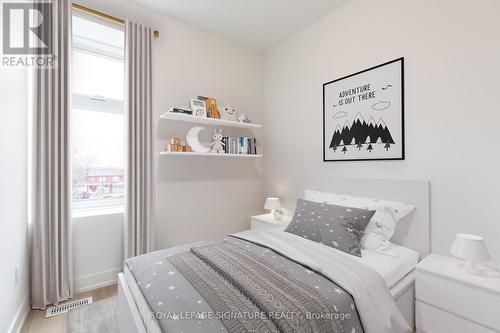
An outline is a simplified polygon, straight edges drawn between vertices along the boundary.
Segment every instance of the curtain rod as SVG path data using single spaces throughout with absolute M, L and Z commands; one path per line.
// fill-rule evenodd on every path
M 103 19 L 112 22 L 116 24 L 122 25 L 126 24 L 124 20 L 98 11 L 81 5 L 73 2 L 72 7 L 73 9 L 89 15 Z M 154 37 L 159 38 L 159 31 L 155 29 L 154 33 Z

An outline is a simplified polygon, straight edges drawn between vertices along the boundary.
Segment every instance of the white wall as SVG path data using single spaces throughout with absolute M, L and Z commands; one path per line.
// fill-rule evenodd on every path
M 27 222 L 27 118 L 27 73 L 22 69 L 5 69 L 0 66 L 0 199 L 0 291 L 0 332 L 9 332 L 9 329 L 16 329 L 15 325 L 20 325 L 28 308 L 28 273 Z M 15 272 L 16 266 L 18 266 L 18 278 L 16 283 Z
M 496 265 L 500 267 L 500 217 L 496 210 L 500 199 L 499 110 L 500 46 L 498 42 L 500 2 L 493 0 L 464 1 L 442 0 L 438 1 L 426 0 L 353 0 L 270 51 L 266 59 L 266 88 L 265 139 L 267 156 L 265 160 L 265 194 L 283 196 L 286 205 L 292 209 L 300 187 L 310 179 L 319 180 L 328 175 L 358 177 L 428 179 L 431 183 L 431 242 L 433 251 L 447 253 L 456 232 L 469 232 L 484 235 Z M 322 162 L 322 83 L 401 57 L 405 56 L 406 138 L 407 161 L 371 162 Z
M 254 122 L 262 122 L 264 103 L 264 58 L 262 54 L 239 46 L 221 37 L 186 24 L 153 10 L 116 0 L 109 1 L 83 0 L 80 4 L 99 10 L 117 17 L 137 20 L 159 30 L 162 35 L 155 42 L 155 63 L 154 94 L 155 112 L 158 117 L 172 106 L 188 106 L 189 99 L 196 95 L 215 96 L 220 104 L 229 103 L 246 113 Z M 158 158 L 158 172 L 157 248 L 164 248 L 187 242 L 223 236 L 228 233 L 246 229 L 249 225 L 249 216 L 261 212 L 263 188 L 261 164 L 250 160 L 193 158 Z M 114 219 L 89 217 L 75 221 L 75 285 L 85 289 L 91 281 L 95 283 L 105 283 L 106 272 L 121 266 L 121 258 L 115 254 L 94 262 L 95 255 L 119 244 L 123 236 L 121 225 Z M 167 120 L 159 122 L 157 151 L 163 150 L 172 136 L 184 137 L 191 125 L 180 123 L 167 124 Z M 92 242 L 102 229 L 106 230 L 106 242 Z M 252 135 L 246 131 L 227 131 L 226 133 Z M 82 249 L 91 240 L 93 249 Z
M 79 217 L 73 218 L 73 237 L 74 259 L 74 286 L 75 292 L 80 292 L 105 286 L 116 282 L 118 273 L 122 271 L 123 265 L 123 227 L 124 223 L 123 218 L 123 213 Z

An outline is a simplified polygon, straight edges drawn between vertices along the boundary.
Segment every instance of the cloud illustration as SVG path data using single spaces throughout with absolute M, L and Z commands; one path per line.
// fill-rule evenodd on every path
M 373 105 L 372 104 L 372 109 L 376 111 L 380 111 L 385 110 L 390 107 L 391 103 L 386 101 L 382 101 L 377 103 Z
M 333 115 L 333 119 L 337 119 L 342 118 L 347 116 L 347 112 L 341 111 L 338 112 Z

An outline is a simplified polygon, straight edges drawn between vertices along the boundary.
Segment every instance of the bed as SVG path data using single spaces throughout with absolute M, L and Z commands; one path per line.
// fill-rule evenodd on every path
M 429 185 L 427 181 L 336 178 L 322 184 L 308 184 L 307 188 L 368 197 L 410 202 L 418 207 L 398 228 L 391 242 L 400 245 L 401 256 L 396 260 L 365 251 L 360 259 L 337 251 L 279 230 L 262 230 L 248 231 L 228 236 L 224 240 L 201 242 L 159 251 L 127 260 L 123 273 L 119 274 L 118 316 L 120 332 L 215 332 L 240 331 L 246 325 L 258 325 L 256 331 L 289 331 L 293 321 L 280 320 L 277 328 L 263 320 L 251 322 L 256 318 L 210 317 L 223 297 L 212 293 L 201 295 L 198 291 L 207 289 L 208 278 L 204 280 L 191 274 L 185 263 L 193 259 L 184 255 L 193 248 L 200 249 L 200 255 L 228 256 L 227 260 L 235 259 L 234 265 L 242 264 L 241 270 L 253 269 L 252 264 L 262 258 L 279 272 L 285 272 L 296 285 L 293 290 L 289 290 L 293 297 L 304 298 L 304 304 L 311 304 L 308 298 L 317 294 L 324 307 L 335 304 L 335 311 L 350 316 L 339 321 L 331 320 L 331 325 L 342 325 L 337 331 L 356 332 L 381 332 L 380 326 L 390 325 L 403 333 L 407 327 L 414 328 L 414 283 L 413 270 L 418 260 L 429 253 Z M 229 292 L 229 286 L 217 291 L 226 294 L 224 299 L 231 299 L 237 291 Z M 254 281 L 247 281 L 252 288 L 267 288 Z M 304 289 L 304 293 L 298 296 L 293 293 L 297 286 Z M 225 281 L 214 282 L 212 288 L 218 289 Z M 390 292 L 390 301 L 384 295 L 384 288 Z M 400 315 L 408 326 L 398 322 Z M 320 327 L 325 323 L 318 321 L 314 324 Z M 359 259 L 365 261 L 362 266 L 358 264 Z M 265 272 L 272 275 L 275 271 Z M 270 295 L 277 298 L 282 295 Z

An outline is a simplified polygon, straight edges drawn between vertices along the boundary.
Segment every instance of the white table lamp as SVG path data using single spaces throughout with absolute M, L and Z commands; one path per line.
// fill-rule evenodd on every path
M 490 257 L 485 243 L 483 238 L 476 235 L 460 233 L 456 235 L 455 239 L 451 248 L 450 253 L 457 257 L 465 260 L 465 264 L 461 266 L 464 270 L 473 275 L 481 275 L 482 271 L 476 267 L 475 261 L 486 261 L 490 259 Z
M 271 210 L 273 215 L 275 219 L 279 220 L 281 219 L 277 217 L 279 217 L 282 215 L 276 213 L 277 210 L 281 209 L 281 205 L 279 199 L 277 198 L 267 198 L 265 202 L 264 209 Z

